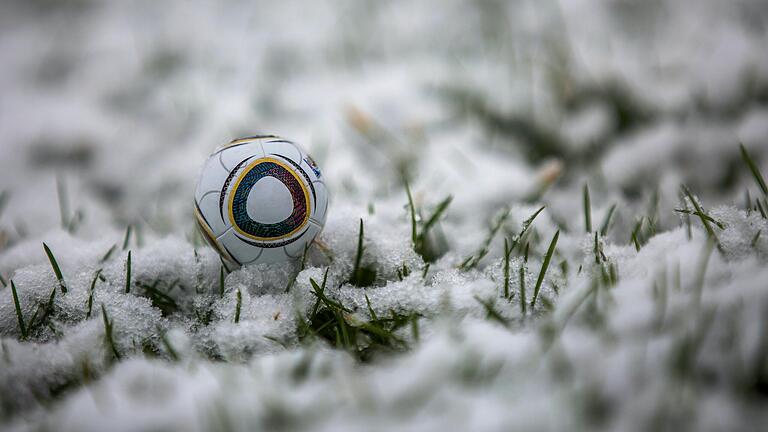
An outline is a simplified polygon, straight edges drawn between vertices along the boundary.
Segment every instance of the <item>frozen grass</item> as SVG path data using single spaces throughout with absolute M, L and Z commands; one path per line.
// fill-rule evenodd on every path
M 176 3 L 9 2 L 0 6 L 0 50 L 8 60 L 2 75 L 0 192 L 0 430 L 648 430 L 652 429 L 753 430 L 768 421 L 768 290 L 768 193 L 764 178 L 768 153 L 768 63 L 764 54 L 768 16 L 760 1 L 668 1 L 641 3 L 589 0 L 572 2 L 432 1 L 384 4 L 331 0 L 315 3 L 281 2 L 266 6 L 234 1 L 224 7 Z M 204 157 L 219 143 L 257 132 L 281 133 L 305 144 L 323 169 L 333 200 L 325 230 L 296 262 L 228 269 L 194 229 L 190 191 Z

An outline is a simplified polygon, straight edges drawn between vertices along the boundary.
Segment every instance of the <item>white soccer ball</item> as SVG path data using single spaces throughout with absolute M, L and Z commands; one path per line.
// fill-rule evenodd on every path
M 208 242 L 229 263 L 239 265 L 258 263 L 271 263 L 300 258 L 307 247 L 321 231 L 325 223 L 329 197 L 320 170 L 311 157 L 293 142 L 271 135 L 263 135 L 238 139 L 217 149 L 207 160 L 200 176 L 195 194 L 195 213 L 201 231 Z

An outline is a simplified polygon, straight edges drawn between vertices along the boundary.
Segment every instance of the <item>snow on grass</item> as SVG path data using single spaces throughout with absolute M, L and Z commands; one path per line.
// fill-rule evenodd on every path
M 765 422 L 768 361 L 767 313 L 768 202 L 759 179 L 766 168 L 768 63 L 763 53 L 767 13 L 758 1 L 613 2 L 399 2 L 381 5 L 342 0 L 313 3 L 195 5 L 141 1 L 98 5 L 88 2 L 11 2 L 0 5 L 0 50 L 8 58 L 0 82 L 0 150 L 0 428 L 10 430 L 498 430 L 647 429 L 748 430 Z M 204 158 L 218 143 L 259 132 L 279 133 L 303 143 L 320 163 L 332 196 L 327 225 L 301 262 L 227 268 L 195 231 L 191 208 L 192 188 Z

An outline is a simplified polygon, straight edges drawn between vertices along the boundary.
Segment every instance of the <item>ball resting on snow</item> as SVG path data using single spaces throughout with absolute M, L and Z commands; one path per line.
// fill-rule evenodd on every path
M 328 203 L 328 192 L 319 169 L 311 157 L 293 142 L 274 136 L 256 136 L 236 140 L 216 150 L 207 160 L 200 176 L 195 194 L 195 212 L 200 230 L 210 245 L 227 261 L 235 265 L 275 262 L 298 258 L 322 229 L 325 222 Z

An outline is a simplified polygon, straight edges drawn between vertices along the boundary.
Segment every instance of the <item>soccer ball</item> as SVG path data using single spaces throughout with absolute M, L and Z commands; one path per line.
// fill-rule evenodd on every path
M 328 192 L 319 168 L 310 156 L 293 142 L 271 135 L 262 135 L 237 139 L 217 149 L 207 160 L 200 175 L 195 194 L 195 213 L 200 230 L 207 241 L 227 262 L 237 265 L 279 262 L 299 258 L 324 226 L 328 204 Z

